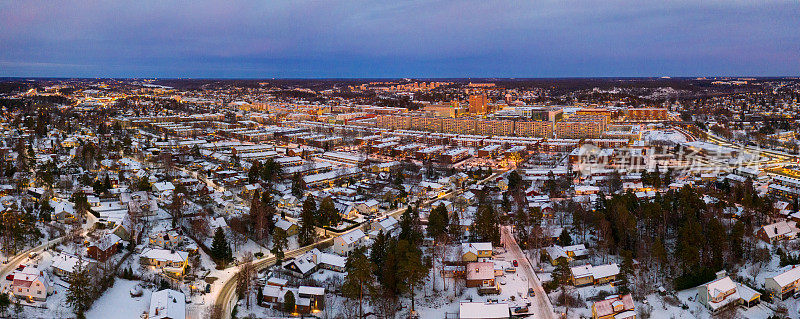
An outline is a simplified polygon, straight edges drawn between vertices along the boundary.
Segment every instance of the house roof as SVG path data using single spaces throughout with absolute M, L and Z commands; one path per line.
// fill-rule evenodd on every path
M 775 276 L 771 279 L 775 280 L 778 285 L 782 287 L 786 286 L 800 279 L 800 267 L 794 267 L 789 270 Z
M 364 232 L 360 229 L 356 229 L 340 236 L 341 240 L 346 244 L 350 244 L 355 243 L 361 240 L 366 236 Z
M 491 251 L 492 249 L 492 244 L 488 242 L 485 242 L 481 243 L 462 243 L 462 255 L 468 253 L 472 253 L 476 255 L 478 255 L 480 251 Z
M 151 296 L 149 312 L 149 318 L 158 319 L 186 319 L 186 302 L 185 295 L 181 292 L 170 289 L 166 289 L 160 291 L 154 292 Z
M 472 263 L 468 263 L 466 267 L 466 274 L 467 280 L 486 280 L 494 278 L 494 262 L 474 262 Z
M 159 260 L 174 262 L 185 262 L 188 258 L 188 252 L 180 251 L 173 251 L 165 249 L 155 248 L 149 248 L 142 251 L 141 256 L 145 258 Z
M 621 296 L 617 295 L 609 296 L 607 299 L 596 302 L 592 305 L 597 315 L 597 317 L 601 317 L 611 315 L 615 313 L 614 308 L 615 305 L 622 305 L 625 311 L 630 311 L 634 310 L 635 305 L 632 296 L 629 294 Z
M 588 264 L 580 266 L 572 267 L 571 266 L 570 270 L 574 278 L 580 278 L 590 276 L 596 279 L 603 278 L 616 275 L 620 273 L 618 265 L 614 263 L 611 264 L 594 266 Z
M 712 309 L 718 309 L 730 303 L 740 299 L 740 295 L 736 290 L 737 286 L 728 275 L 726 277 L 714 280 L 704 285 L 707 289 L 709 295 L 713 298 L 713 297 L 731 290 L 734 290 L 734 293 L 727 296 L 722 300 L 718 302 L 714 302 L 713 300 L 709 299 L 708 304 Z
M 509 305 L 506 303 L 494 303 L 472 302 L 460 302 L 459 317 L 462 319 L 496 319 L 509 318 L 510 314 Z
M 298 290 L 299 294 L 308 295 L 314 295 L 321 296 L 325 294 L 325 289 L 320 287 L 302 286 L 300 286 Z
M 798 230 L 795 222 L 780 221 L 775 223 L 763 226 L 762 228 L 765 233 L 767 237 L 771 239 L 780 236 L 793 236 L 797 234 Z

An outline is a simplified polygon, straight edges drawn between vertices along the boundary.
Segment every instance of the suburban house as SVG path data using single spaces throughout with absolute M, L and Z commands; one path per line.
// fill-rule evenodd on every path
M 26 265 L 23 269 L 15 271 L 10 286 L 10 291 L 16 298 L 29 300 L 29 302 L 36 301 L 46 301 L 47 297 L 55 291 L 53 283 L 47 273 L 32 265 Z
M 716 275 L 719 278 L 698 287 L 698 301 L 713 313 L 715 313 L 724 308 L 730 306 L 742 305 L 748 307 L 756 305 L 760 302 L 760 294 L 751 288 L 735 283 L 723 270 Z
M 157 246 L 166 249 L 175 249 L 181 244 L 183 240 L 182 236 L 178 232 L 176 228 L 171 230 L 164 230 L 153 232 L 149 237 L 149 241 L 151 245 Z
M 360 247 L 362 243 L 366 238 L 365 233 L 360 229 L 356 229 L 340 236 L 335 238 L 333 248 L 335 253 L 343 256 L 347 256 L 356 248 Z
M 299 314 L 306 314 L 325 309 L 325 304 L 324 300 L 325 294 L 325 289 L 320 287 L 302 286 L 298 288 L 293 288 L 284 286 L 266 285 L 262 289 L 262 293 L 263 297 L 262 301 L 269 304 L 268 306 L 277 309 L 283 309 L 284 300 L 289 293 L 294 294 L 295 303 L 295 307 L 292 311 Z
M 57 276 L 62 277 L 66 277 L 73 273 L 74 270 L 76 269 L 79 262 L 79 258 L 75 256 L 61 253 L 57 253 L 56 255 L 52 257 L 50 268 L 52 273 Z M 91 265 L 88 260 L 83 260 L 82 264 L 85 269 Z
M 120 237 L 114 234 L 107 234 L 95 241 L 90 244 L 87 249 L 87 256 L 100 262 L 105 262 L 108 258 L 112 256 L 118 252 L 119 248 L 122 244 L 122 241 Z
M 636 317 L 635 307 L 632 295 L 628 294 L 623 296 L 615 295 L 610 296 L 603 300 L 595 302 L 592 306 L 592 319 L 635 319 Z
M 275 227 L 278 228 L 282 229 L 285 233 L 287 237 L 290 236 L 296 235 L 298 231 L 298 227 L 297 224 L 291 222 L 285 219 L 280 218 L 275 224 Z
M 370 236 L 376 236 L 381 230 L 386 235 L 392 235 L 396 234 L 399 230 L 399 224 L 398 220 L 391 216 L 386 216 L 388 217 L 383 218 L 372 223 L 370 227 Z
M 612 263 L 605 265 L 593 266 L 589 264 L 573 267 L 570 268 L 572 282 L 575 286 L 598 285 L 605 284 L 614 281 L 621 271 L 616 263 Z
M 50 204 L 53 209 L 52 215 L 52 219 L 60 223 L 71 223 L 75 221 L 77 216 L 74 204 L 68 201 L 64 200 L 57 200 L 51 199 Z
M 466 271 L 466 287 L 495 287 L 495 281 L 494 262 L 471 262 L 466 265 L 465 273 Z
M 800 230 L 796 226 L 796 222 L 792 221 L 782 221 L 779 222 L 763 226 L 757 231 L 757 236 L 764 241 L 770 243 L 774 243 L 778 241 L 783 240 L 791 239 L 795 238 Z
M 151 294 L 148 316 L 148 319 L 186 319 L 186 296 L 181 292 L 170 289 L 160 290 Z
M 551 264 L 555 266 L 559 258 L 563 258 L 567 260 L 567 262 L 571 262 L 575 260 L 585 259 L 588 255 L 588 251 L 584 244 L 576 244 L 578 245 L 564 246 L 554 245 L 543 249 Z
M 373 214 L 378 212 L 380 202 L 374 199 L 369 199 L 369 200 L 362 202 L 358 203 L 355 207 L 357 211 L 363 215 L 368 215 Z
M 773 298 L 777 298 L 783 300 L 793 295 L 800 290 L 800 267 L 794 266 L 786 266 L 791 268 L 773 277 L 765 278 L 764 288 Z
M 325 289 L 320 287 L 304 286 L 300 286 L 298 289 L 298 299 L 307 300 L 309 301 L 307 306 L 298 307 L 297 311 L 300 313 L 310 313 L 319 310 L 325 309 Z
M 492 243 L 488 242 L 484 242 L 482 243 L 462 243 L 462 248 L 461 252 L 462 256 L 462 261 L 469 262 L 484 261 L 492 259 L 492 255 L 493 249 Z
M 510 306 L 506 303 L 496 303 L 474 302 L 461 302 L 459 308 L 459 319 L 505 319 L 510 318 Z
M 315 248 L 310 251 L 291 260 L 289 260 L 283 263 L 283 268 L 287 270 L 293 276 L 301 278 L 305 278 L 317 271 L 319 269 L 326 269 L 339 272 L 345 272 L 346 257 L 322 252 Z
M 182 276 L 186 267 L 188 264 L 188 252 L 163 249 L 159 248 L 145 248 L 140 255 L 140 263 L 152 266 L 157 269 L 162 269 L 167 274 L 175 276 Z

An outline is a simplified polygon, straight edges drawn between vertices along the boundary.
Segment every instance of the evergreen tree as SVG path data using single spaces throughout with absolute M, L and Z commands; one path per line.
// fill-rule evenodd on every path
M 73 272 L 68 277 L 67 282 L 70 284 L 66 294 L 66 302 L 71 306 L 74 313 L 77 314 L 82 314 L 90 308 L 92 303 L 92 291 L 93 287 L 90 275 L 87 269 L 84 269 L 82 262 L 78 262 Z
M 380 230 L 371 248 L 370 253 L 370 260 L 375 266 L 375 272 L 376 276 L 380 279 L 382 273 L 381 270 L 384 266 L 384 262 L 386 257 L 388 245 L 388 241 L 387 237 L 383 232 L 383 230 Z
M 363 311 L 362 302 L 364 297 L 373 294 L 373 287 L 375 266 L 367 257 L 364 253 L 363 249 L 359 248 L 354 251 L 348 256 L 345 269 L 346 273 L 345 280 L 342 286 L 342 291 L 345 297 L 352 299 L 357 299 L 359 303 L 359 318 L 363 318 Z
M 495 210 L 489 205 L 480 205 L 471 229 L 471 236 L 480 241 L 491 242 L 496 245 L 500 245 L 499 218 Z
M 406 210 L 401 216 L 400 223 L 400 230 L 399 239 L 405 240 L 413 244 L 411 245 L 417 246 L 422 243 L 423 236 L 422 231 L 419 220 L 419 215 L 413 208 L 409 206 Z
M 422 281 L 428 273 L 428 267 L 423 263 L 421 250 L 416 246 L 405 240 L 399 240 L 392 254 L 398 256 L 398 262 L 396 270 L 399 284 L 399 292 L 406 292 L 410 294 L 412 305 L 412 312 L 415 311 L 415 289 Z
M 329 226 L 338 224 L 341 220 L 341 216 L 339 214 L 331 197 L 325 197 L 320 204 L 318 215 L 320 216 L 321 224 L 324 225 Z
M 284 258 L 284 251 L 288 244 L 287 235 L 285 231 L 280 228 L 276 228 L 273 237 L 273 246 L 271 250 L 276 259 L 276 265 L 281 265 Z
M 432 209 L 429 215 L 427 228 L 428 236 L 435 239 L 440 235 L 447 233 L 447 228 L 449 221 L 449 219 L 447 210 L 443 204 L 439 204 L 436 208 Z
M 566 229 L 562 229 L 562 231 L 559 237 L 558 242 L 560 246 L 568 246 L 572 245 L 572 239 L 567 230 Z
M 283 306 L 284 312 L 293 313 L 295 312 L 295 308 L 296 302 L 294 294 L 292 291 L 287 291 L 284 298 L 284 302 Z
M 306 188 L 306 185 L 302 177 L 299 173 L 294 173 L 292 179 L 292 186 L 291 193 L 298 199 L 302 197 Z
M 305 246 L 313 243 L 316 239 L 315 217 L 316 213 L 316 203 L 312 195 L 309 194 L 303 204 L 300 219 L 300 225 L 298 235 L 298 240 L 301 246 Z
M 232 261 L 232 252 L 229 244 L 222 228 L 216 228 L 211 249 L 212 257 L 219 263 L 223 264 Z

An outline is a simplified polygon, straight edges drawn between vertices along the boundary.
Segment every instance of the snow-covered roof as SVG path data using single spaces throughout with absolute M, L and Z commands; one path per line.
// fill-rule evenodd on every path
M 784 287 L 800 279 L 800 267 L 794 267 L 789 270 L 777 275 L 771 278 L 780 286 Z
M 141 257 L 151 259 L 168 261 L 173 262 L 183 262 L 187 260 L 188 256 L 188 252 L 180 251 L 173 251 L 165 249 L 155 248 L 149 248 L 151 249 L 146 249 L 141 253 Z
M 493 247 L 491 242 L 483 242 L 479 243 L 462 243 L 462 251 L 465 255 L 467 252 L 471 252 L 477 255 L 479 251 L 490 251 L 494 248 Z
M 349 232 L 340 236 L 340 237 L 345 244 L 350 244 L 355 243 L 361 240 L 366 236 L 364 232 L 360 229 L 356 229 L 354 230 Z
M 708 304 L 713 310 L 718 309 L 732 302 L 739 300 L 740 296 L 736 290 L 736 285 L 728 275 L 726 277 L 714 280 L 704 285 L 707 289 L 709 296 Z M 724 299 L 717 301 L 712 300 L 714 297 L 722 295 Z M 731 294 L 727 295 L 724 294 L 732 290 L 735 291 Z
M 614 263 L 604 265 L 594 266 L 588 264 L 586 265 L 571 267 L 570 270 L 574 278 L 578 278 L 590 276 L 596 279 L 603 278 L 611 276 L 618 275 L 620 272 L 618 265 Z
M 462 319 L 495 319 L 510 318 L 510 313 L 508 303 L 495 303 L 473 302 L 460 302 L 459 317 Z
M 320 287 L 302 286 L 300 286 L 298 292 L 302 295 L 314 295 L 321 296 L 325 294 L 325 289 Z
M 186 319 L 186 302 L 185 295 L 181 292 L 170 289 L 166 289 L 160 291 L 154 292 L 151 296 L 149 312 L 149 318 L 154 319 Z

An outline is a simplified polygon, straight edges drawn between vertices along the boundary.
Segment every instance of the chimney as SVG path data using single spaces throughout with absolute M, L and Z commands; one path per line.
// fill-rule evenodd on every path
M 721 270 L 716 273 L 716 279 L 720 279 L 725 277 L 727 276 L 727 272 L 725 270 Z

